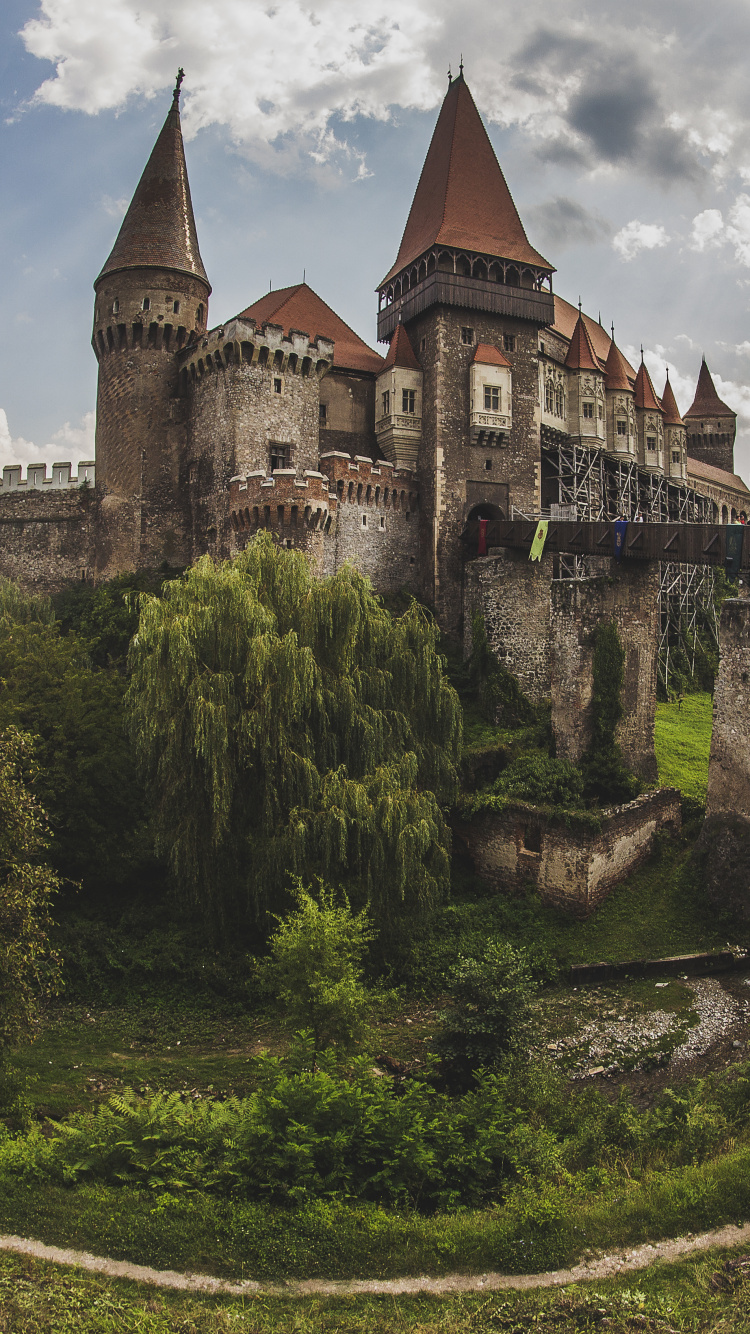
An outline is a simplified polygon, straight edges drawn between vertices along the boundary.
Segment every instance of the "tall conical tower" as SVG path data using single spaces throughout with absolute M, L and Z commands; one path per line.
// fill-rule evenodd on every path
M 162 564 L 182 565 L 190 561 L 189 514 L 183 407 L 177 396 L 176 351 L 205 332 L 211 288 L 199 252 L 180 125 L 179 98 L 183 73 L 180 69 L 170 109 L 124 219 L 112 251 L 96 281 L 93 347 L 99 363 L 96 436 L 97 484 L 100 507 L 98 568 L 104 574 Z
M 462 529 L 477 513 L 507 514 L 511 503 L 529 511 L 539 504 L 540 475 L 539 330 L 555 320 L 551 280 L 553 268 L 530 243 L 462 72 L 449 84 L 407 220 L 397 259 L 379 287 L 378 338 L 386 342 L 402 322 L 423 373 L 422 435 L 418 452 L 423 591 L 449 629 L 459 629 L 462 613 Z
M 694 402 L 684 415 L 687 432 L 687 452 L 689 456 L 722 469 L 734 474 L 734 445 L 736 433 L 736 413 L 719 398 L 706 362 L 703 357 Z

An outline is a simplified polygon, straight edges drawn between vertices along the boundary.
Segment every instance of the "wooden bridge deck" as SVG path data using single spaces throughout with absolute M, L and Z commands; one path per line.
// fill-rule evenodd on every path
M 727 567 L 727 531 L 738 532 L 738 526 L 640 522 L 630 522 L 627 526 L 621 561 L 658 561 Z M 549 552 L 582 555 L 615 556 L 615 521 L 583 522 L 550 520 L 544 551 Z M 537 520 L 488 520 L 486 530 L 487 551 L 499 547 L 529 551 L 537 528 Z M 479 542 L 479 520 L 466 524 L 464 539 L 470 560 L 477 557 Z M 742 549 L 740 568 L 750 568 L 750 527 L 742 527 Z

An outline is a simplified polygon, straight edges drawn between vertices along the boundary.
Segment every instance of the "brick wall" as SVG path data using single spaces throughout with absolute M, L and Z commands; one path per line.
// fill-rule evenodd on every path
M 533 884 L 543 901 L 585 917 L 651 853 L 655 834 L 664 828 L 677 833 L 681 824 L 680 792 L 666 788 L 644 794 L 632 802 L 603 813 L 601 832 L 573 829 L 551 822 L 540 810 L 520 804 L 479 817 L 469 824 L 459 824 L 455 831 L 472 856 L 478 876 L 494 890 L 520 893 Z

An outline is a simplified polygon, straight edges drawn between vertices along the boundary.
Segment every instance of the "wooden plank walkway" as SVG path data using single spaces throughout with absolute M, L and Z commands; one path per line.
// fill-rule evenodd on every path
M 750 527 L 673 523 L 629 522 L 626 531 L 622 561 L 657 561 L 727 567 L 727 533 L 742 531 L 742 550 L 740 569 L 750 568 Z M 583 522 L 550 520 L 544 552 L 586 555 L 615 556 L 615 521 Z M 488 520 L 486 530 L 486 542 L 488 554 L 494 546 L 529 551 L 537 526 L 537 520 Z M 469 558 L 477 557 L 479 541 L 479 520 L 466 524 L 463 536 Z

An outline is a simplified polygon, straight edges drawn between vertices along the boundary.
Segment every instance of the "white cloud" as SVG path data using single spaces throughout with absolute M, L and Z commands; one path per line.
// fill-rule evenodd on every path
M 694 217 L 690 241 L 691 248 L 701 251 L 714 247 L 720 244 L 724 238 L 725 225 L 721 211 L 717 209 L 707 209 Z
M 115 219 L 119 220 L 123 218 L 127 210 L 130 201 L 127 197 L 123 197 L 116 199 L 109 195 L 103 195 L 101 201 L 102 206 L 107 215 Z
M 76 467 L 79 462 L 94 459 L 95 413 L 91 411 L 84 414 L 79 427 L 67 422 L 52 435 L 48 443 L 38 446 L 22 437 L 12 437 L 5 409 L 0 409 L 0 468 L 10 464 L 22 464 L 25 468 L 30 463 L 44 462 L 50 466 L 53 462 L 70 461 Z
M 614 237 L 612 243 L 613 247 L 623 260 L 630 261 L 642 250 L 650 250 L 662 247 L 667 244 L 669 237 L 664 227 L 658 224 L 651 224 L 643 223 L 637 220 L 632 220 L 621 229 Z

